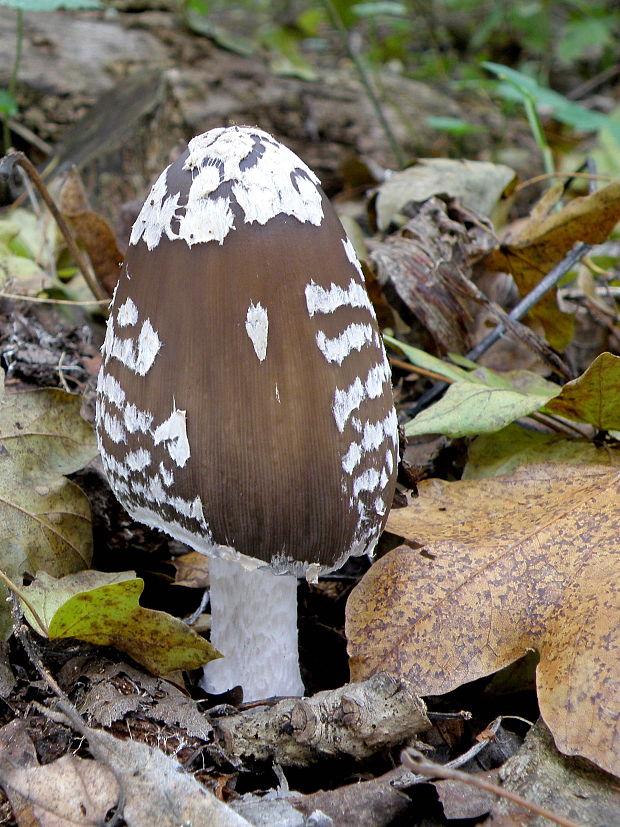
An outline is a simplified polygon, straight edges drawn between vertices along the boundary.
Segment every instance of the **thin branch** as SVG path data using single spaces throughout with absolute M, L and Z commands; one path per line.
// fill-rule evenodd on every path
M 56 696 L 58 706 L 72 727 L 88 741 L 89 749 L 94 758 L 109 768 L 114 776 L 118 786 L 118 795 L 115 812 L 112 820 L 106 823 L 110 826 L 119 822 L 125 803 L 125 791 L 122 778 L 110 761 L 108 752 L 100 747 L 96 731 L 88 727 L 69 698 L 43 663 L 26 627 L 21 620 L 21 609 L 16 594 L 12 590 L 11 595 L 11 610 L 14 622 L 15 632 L 32 664 Z
M 489 793 L 502 797 L 526 809 L 563 827 L 582 827 L 576 823 L 554 813 L 514 793 L 478 777 L 444 765 L 440 765 L 427 760 L 423 755 L 416 750 L 409 748 L 402 752 L 401 759 L 404 766 L 426 778 L 437 778 L 458 781 L 477 788 Z
M 0 298 L 6 298 L 35 303 L 53 304 L 75 306 L 91 306 L 95 304 L 102 305 L 110 305 L 110 298 L 102 299 L 95 299 L 82 301 L 70 300 L 63 300 L 40 297 L 36 297 L 18 294 L 8 293 L 0 291 Z
M 365 68 L 359 56 L 351 46 L 348 35 L 337 10 L 332 0 L 322 0 L 322 3 L 338 33 L 341 41 L 359 76 L 361 82 L 374 110 L 389 143 L 399 168 L 404 166 L 405 160 L 397 141 L 383 111 L 381 104 L 375 93 Z
M 574 179 L 582 179 L 601 181 L 606 183 L 610 183 L 616 180 L 613 176 L 599 175 L 598 174 L 574 172 L 555 172 L 555 171 L 538 175 L 526 180 L 515 188 L 514 193 L 518 193 L 528 187 L 546 180 L 558 178 Z
M 583 439 L 589 436 L 576 426 L 569 422 L 562 420 L 551 414 L 539 412 L 530 413 L 530 418 L 551 429 L 561 433 L 568 434 L 573 438 L 576 436 Z
M 436 765 L 445 767 L 447 769 L 455 769 L 466 764 L 471 760 L 476 757 L 493 741 L 502 721 L 502 716 L 495 718 L 483 732 L 484 734 L 477 743 L 464 753 L 448 762 L 444 765 Z M 403 766 L 407 769 L 407 775 L 398 776 L 392 782 L 392 786 L 397 789 L 405 789 L 426 780 L 426 775 L 420 771 L 418 774 L 411 772 L 413 768 L 401 758 Z
M 569 252 L 562 261 L 547 274 L 513 309 L 508 315 L 509 319 L 516 321 L 520 319 L 582 259 L 589 253 L 592 248 L 590 244 L 580 243 Z M 475 361 L 503 336 L 506 331 L 504 324 L 500 323 L 465 356 L 469 359 Z M 444 392 L 447 387 L 446 381 L 436 384 L 423 394 L 407 412 L 413 416 L 426 407 Z
M 86 260 L 77 246 L 73 235 L 67 223 L 57 207 L 42 178 L 32 163 L 23 152 L 9 151 L 4 160 L 11 164 L 18 165 L 24 169 L 35 186 L 41 197 L 52 214 L 78 267 L 82 273 L 93 295 L 100 300 L 109 300 L 100 284 L 93 276 Z

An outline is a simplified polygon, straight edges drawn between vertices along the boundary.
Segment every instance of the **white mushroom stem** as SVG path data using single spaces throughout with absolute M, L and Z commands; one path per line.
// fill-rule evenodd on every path
M 275 575 L 268 567 L 249 571 L 239 562 L 220 558 L 211 558 L 209 566 L 211 613 L 212 619 L 211 642 L 225 657 L 208 663 L 201 684 L 208 692 L 220 693 L 240 684 L 244 692 L 244 700 L 248 701 L 275 696 L 300 696 L 305 693 L 299 670 L 297 620 L 297 578 L 291 575 Z

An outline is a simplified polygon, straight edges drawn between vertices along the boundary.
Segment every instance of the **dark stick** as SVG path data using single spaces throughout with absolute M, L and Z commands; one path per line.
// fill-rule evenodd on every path
M 591 245 L 580 243 L 569 252 L 562 261 L 547 274 L 532 291 L 523 298 L 512 310 L 508 315 L 509 319 L 516 321 L 520 319 L 568 272 L 592 249 Z M 505 326 L 501 323 L 465 355 L 470 359 L 475 361 L 506 333 Z M 406 412 L 414 416 L 440 396 L 449 385 L 445 382 L 437 382 L 416 401 Z

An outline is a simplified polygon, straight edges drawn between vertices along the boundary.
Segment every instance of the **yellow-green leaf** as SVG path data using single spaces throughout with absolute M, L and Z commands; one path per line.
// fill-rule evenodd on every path
M 98 645 L 114 646 L 154 673 L 161 675 L 180 669 L 188 670 L 198 668 L 213 659 L 221 656 L 213 646 L 180 620 L 164 612 L 143 608 L 138 603 L 144 587 L 143 579 L 133 577 L 133 571 L 113 574 L 90 571 L 68 576 L 59 580 L 41 574 L 25 592 L 47 625 L 50 639 L 73 637 Z
M 602 430 L 613 430 L 620 429 L 620 357 L 606 352 L 599 355 L 582 375 L 576 379 L 565 384 L 559 396 L 552 400 L 545 406 L 545 410 L 565 417 L 569 419 L 590 424 Z

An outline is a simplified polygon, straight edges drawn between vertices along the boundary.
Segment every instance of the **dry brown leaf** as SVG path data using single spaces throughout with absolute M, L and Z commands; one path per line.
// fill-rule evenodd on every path
M 104 731 L 96 731 L 87 737 L 97 738 L 97 749 L 107 755 L 108 763 L 113 766 L 117 777 L 124 787 L 126 798 L 123 815 L 128 827 L 141 827 L 153 825 L 160 827 L 177 827 L 181 824 L 214 827 L 250 827 L 249 822 L 204 788 L 190 772 L 186 772 L 176 759 L 166 755 L 158 749 L 136 741 L 128 740 L 122 741 Z
M 118 796 L 118 785 L 110 769 L 94 761 L 81 759 L 71 754 L 67 754 L 55 762 L 42 766 L 17 768 L 6 766 L 0 771 L 0 778 L 15 809 L 18 823 L 44 827 L 70 827 L 102 824 L 109 809 L 116 803 Z
M 174 585 L 180 585 L 193 588 L 208 588 L 209 584 L 209 560 L 207 556 L 198 552 L 193 551 L 173 558 L 172 563 L 176 570 Z
M 387 529 L 420 547 L 415 551 L 407 545 L 395 549 L 375 563 L 349 597 L 346 621 L 352 680 L 362 680 L 382 669 L 410 679 L 419 694 L 440 694 L 506 666 L 534 648 L 540 652 L 537 683 L 541 711 L 562 753 L 582 755 L 608 771 L 618 773 L 620 758 L 620 473 L 597 466 L 577 468 L 551 464 L 523 467 L 514 476 L 447 483 L 432 479 L 421 484 L 419 498 L 409 507 L 391 512 Z
M 372 242 L 370 257 L 376 268 L 379 279 L 396 309 L 407 324 L 413 323 L 414 318 L 428 333 L 441 351 L 465 352 L 472 347 L 471 330 L 473 326 L 471 311 L 474 306 L 466 286 L 471 275 L 471 266 L 469 262 L 471 239 L 464 222 L 458 221 L 449 216 L 447 205 L 439 198 L 432 198 L 420 206 L 415 217 L 411 218 L 403 228 L 381 241 Z M 492 237 L 488 229 L 485 236 Z
M 87 196 L 76 168 L 72 168 L 62 186 L 59 196 L 59 208 L 87 252 L 97 279 L 111 296 L 120 274 L 120 266 L 124 257 L 118 246 L 113 230 L 104 218 L 91 209 Z
M 521 294 L 525 296 L 565 256 L 578 241 L 593 244 L 604 242 L 620 217 L 620 182 L 614 182 L 592 194 L 572 200 L 562 210 L 542 216 L 543 210 L 553 207 L 553 198 L 544 198 L 527 221 L 519 225 L 517 233 L 485 258 L 484 263 L 488 268 L 510 273 L 518 284 Z M 530 313 L 542 323 L 550 344 L 558 349 L 563 349 L 572 336 L 572 317 L 558 309 L 555 289 L 544 296 Z

